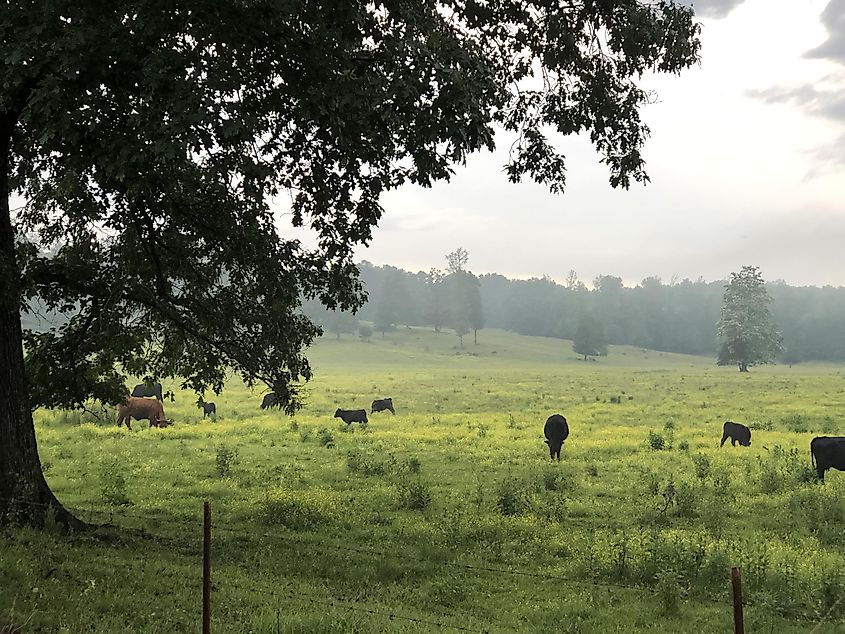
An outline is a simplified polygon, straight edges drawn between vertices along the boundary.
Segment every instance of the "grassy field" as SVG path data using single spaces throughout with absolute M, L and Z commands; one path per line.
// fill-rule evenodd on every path
M 0 616 L 26 623 L 27 632 L 199 631 L 201 502 L 211 500 L 214 521 L 213 630 L 219 632 L 423 632 L 439 630 L 569 632 L 725 632 L 731 629 L 729 567 L 742 566 L 748 632 L 845 632 L 845 473 L 830 471 L 825 486 L 814 481 L 808 446 L 813 435 L 845 435 L 845 369 L 839 366 L 804 365 L 755 368 L 747 375 L 713 365 L 713 360 L 616 346 L 597 363 L 577 360 L 568 342 L 484 330 L 461 350 L 452 334 L 404 328 L 366 343 L 350 337 L 321 339 L 309 354 L 318 377 L 308 387 L 306 407 L 293 418 L 259 409 L 260 397 L 233 379 L 216 401 L 218 419 L 203 421 L 193 394 L 178 391 L 166 408 L 175 425 L 159 431 L 137 422 L 132 432 L 78 413 L 36 411 L 36 423 L 44 471 L 57 496 L 89 522 L 107 525 L 91 533 L 64 537 L 56 531 L 5 530 L 0 545 Z M 546 417 L 558 411 L 567 417 L 571 431 L 559 463 L 550 464 L 541 431 Z M 360 408 L 390 395 L 398 412 L 372 415 L 366 428 L 331 418 L 336 408 Z M 743 422 L 753 429 L 752 447 L 718 447 L 724 420 Z

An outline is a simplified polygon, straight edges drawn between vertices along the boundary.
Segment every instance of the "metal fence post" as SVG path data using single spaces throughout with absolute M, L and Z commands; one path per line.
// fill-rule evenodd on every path
M 205 500 L 204 505 L 203 540 L 203 567 L 202 630 L 203 634 L 210 634 L 210 607 L 211 575 L 210 550 L 211 534 L 211 511 L 209 502 Z
M 732 567 L 731 572 L 733 599 L 734 629 L 736 634 L 744 634 L 744 627 L 743 612 L 742 597 L 741 578 L 740 569 L 737 567 Z

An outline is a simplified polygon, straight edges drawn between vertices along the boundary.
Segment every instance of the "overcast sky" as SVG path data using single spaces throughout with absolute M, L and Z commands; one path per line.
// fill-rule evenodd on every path
M 644 150 L 651 183 L 628 191 L 611 189 L 607 173 L 587 140 L 571 137 L 561 144 L 568 158 L 568 191 L 557 197 L 534 183 L 509 184 L 502 170 L 504 151 L 474 155 L 451 181 L 429 189 L 407 186 L 384 197 L 385 214 L 370 246 L 357 250 L 357 258 L 417 271 L 445 267 L 445 254 L 461 245 L 468 250 L 474 273 L 497 272 L 513 277 L 549 276 L 562 281 L 571 268 L 587 283 L 600 274 L 620 275 L 628 286 L 646 277 L 723 279 L 746 264 L 759 265 L 766 280 L 782 279 L 796 285 L 845 285 L 845 0 L 704 0 L 693 3 L 703 24 L 701 65 L 675 77 L 658 77 L 646 83 L 658 92 L 659 102 L 644 109 L 644 118 L 653 133 Z

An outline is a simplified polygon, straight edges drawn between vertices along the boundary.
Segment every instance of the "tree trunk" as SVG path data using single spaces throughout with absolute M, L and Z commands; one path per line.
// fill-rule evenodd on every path
M 14 123 L 11 117 L 0 113 L 0 523 L 17 522 L 41 526 L 51 510 L 57 522 L 69 527 L 78 529 L 85 526 L 59 503 L 47 484 L 42 472 L 25 380 L 20 311 L 19 269 L 16 260 L 14 239 L 9 202 L 9 179 L 11 134 Z
M 477 345 L 478 345 L 477 338 L 477 329 L 475 329 L 474 332 L 474 344 Z
M 739 367 L 739 371 L 742 372 L 748 372 L 748 367 L 747 362 L 742 361 L 744 362 L 740 362 Z

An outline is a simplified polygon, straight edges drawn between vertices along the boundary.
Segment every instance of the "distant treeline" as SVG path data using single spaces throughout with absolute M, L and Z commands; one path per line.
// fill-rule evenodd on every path
M 647 278 L 633 288 L 623 286 L 621 278 L 607 275 L 595 279 L 589 289 L 572 271 L 563 285 L 547 277 L 516 281 L 497 274 L 476 275 L 460 272 L 478 281 L 481 303 L 481 315 L 475 318 L 477 325 L 508 330 L 525 335 L 573 339 L 580 318 L 587 314 L 603 323 L 607 340 L 610 344 L 626 344 L 664 351 L 715 356 L 717 352 L 716 331 L 726 281 L 706 282 L 702 280 L 665 283 L 654 277 Z M 359 267 L 369 300 L 355 316 L 331 314 L 315 304 L 306 305 L 306 313 L 321 322 L 328 332 L 353 332 L 359 319 L 375 322 L 390 321 L 392 326 L 408 325 L 452 328 L 450 315 L 461 300 L 459 292 L 442 292 L 453 273 L 435 270 L 413 273 L 390 266 L 377 266 L 363 260 Z M 792 363 L 808 360 L 845 361 L 845 287 L 796 287 L 776 282 L 766 285 L 774 303 L 770 307 L 775 323 L 783 332 L 786 349 L 782 361 Z

